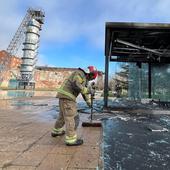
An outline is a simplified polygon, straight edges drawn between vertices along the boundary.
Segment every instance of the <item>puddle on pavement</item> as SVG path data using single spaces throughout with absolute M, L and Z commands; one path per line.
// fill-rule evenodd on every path
M 29 98 L 16 99 L 4 100 L 0 100 L 0 109 L 10 112 L 10 111 L 19 113 L 24 114 L 26 114 L 36 121 L 41 121 L 46 122 L 51 121 L 57 118 L 59 111 L 58 103 L 58 99 L 54 98 L 50 97 L 52 98 L 33 99 L 32 98 L 28 99 Z
M 150 170 L 170 169 L 170 127 L 169 120 L 170 122 L 170 116 L 160 115 L 162 116 L 143 119 L 139 119 L 136 117 L 130 117 L 126 119 L 122 119 L 119 117 L 113 117 L 109 119 L 104 119 L 102 125 L 103 123 L 103 149 L 104 169 L 115 170 L 136 170 L 134 169 L 143 170 L 145 169 Z M 153 132 L 148 130 L 147 127 L 151 124 L 158 125 L 165 128 L 169 129 L 169 132 Z
M 22 97 L 30 97 L 34 96 L 34 91 L 17 91 L 13 90 L 15 91 L 11 90 L 1 90 L 0 93 L 0 99 L 8 99 Z
M 0 99 L 8 99 L 22 97 L 26 97 L 41 96 L 51 96 L 55 97 L 56 93 L 55 91 L 34 91 L 24 90 L 26 91 L 22 90 L 0 90 Z
M 59 108 L 57 104 L 58 104 L 57 100 L 56 98 L 52 98 L 50 99 L 46 99 L 32 100 L 28 101 L 18 100 L 12 101 L 11 105 L 18 110 L 21 110 L 23 114 L 28 114 L 32 116 L 35 120 L 40 121 L 47 122 L 57 118 L 57 116 L 59 112 Z

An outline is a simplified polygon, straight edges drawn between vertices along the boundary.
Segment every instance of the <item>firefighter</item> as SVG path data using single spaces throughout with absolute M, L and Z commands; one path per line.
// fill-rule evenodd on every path
M 57 91 L 58 91 L 57 97 L 59 98 L 59 106 L 60 110 L 58 119 L 57 120 L 51 133 L 52 138 L 53 137 L 60 136 L 65 134 L 65 144 L 69 146 L 75 146 L 83 144 L 83 139 L 78 138 L 76 132 L 79 122 L 79 116 L 77 113 L 76 104 L 76 100 L 77 96 L 81 93 L 88 106 L 91 107 L 91 101 L 89 95 L 91 93 L 89 88 L 87 88 L 88 82 L 88 81 L 92 80 L 96 78 L 98 73 L 95 67 L 94 66 L 90 66 L 85 70 L 79 68 L 75 71 L 68 77 Z M 65 131 L 63 127 L 63 126 L 65 125 Z

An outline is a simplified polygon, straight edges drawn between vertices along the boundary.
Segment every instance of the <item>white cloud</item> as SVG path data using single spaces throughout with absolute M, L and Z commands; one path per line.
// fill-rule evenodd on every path
M 170 2 L 167 0 L 162 1 L 160 0 L 157 1 L 153 0 L 145 0 L 141 1 L 137 0 L 129 0 L 127 3 L 127 0 L 93 0 L 89 1 L 83 0 L 75 0 L 70 2 L 69 0 L 55 1 L 54 0 L 44 4 L 41 3 L 46 12 L 46 21 L 42 31 L 42 40 L 50 42 L 57 42 L 61 43 L 64 42 L 71 41 L 81 36 L 87 38 L 92 45 L 102 48 L 104 47 L 104 43 L 105 23 L 107 21 L 125 21 L 148 22 L 164 22 L 169 21 L 170 14 L 168 9 Z M 40 0 L 35 2 L 40 3 Z
M 115 21 L 126 21 L 149 22 L 169 22 L 170 15 L 169 11 L 170 1 L 168 0 L 145 0 L 141 1 L 137 0 L 121 0 L 93 0 L 89 1 L 85 0 L 76 0 L 72 1 L 68 0 L 27 0 L 23 1 L 19 0 L 2 0 L 5 2 L 1 2 L 0 11 L 0 20 L 1 24 L 0 31 L 0 38 L 1 36 L 0 47 L 1 49 L 6 48 L 25 14 L 28 6 L 36 7 L 40 7 L 45 10 L 46 15 L 45 19 L 45 23 L 42 28 L 41 36 L 41 40 L 43 44 L 56 43 L 70 42 L 80 37 L 86 38 L 94 47 L 104 48 L 104 44 L 105 22 L 108 21 L 114 22 Z

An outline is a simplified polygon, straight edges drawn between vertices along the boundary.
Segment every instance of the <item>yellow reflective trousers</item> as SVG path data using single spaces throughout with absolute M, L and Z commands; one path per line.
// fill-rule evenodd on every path
M 58 129 L 63 127 L 65 123 L 66 128 L 65 126 L 66 132 L 66 139 L 64 139 L 68 142 L 67 143 L 69 142 L 69 137 L 70 139 L 70 143 L 73 142 L 73 136 L 76 141 L 77 138 L 76 129 L 78 125 L 79 121 L 79 116 L 77 114 L 76 102 L 74 101 L 63 98 L 59 98 L 59 107 L 60 109 L 59 116 L 55 124 L 55 128 Z

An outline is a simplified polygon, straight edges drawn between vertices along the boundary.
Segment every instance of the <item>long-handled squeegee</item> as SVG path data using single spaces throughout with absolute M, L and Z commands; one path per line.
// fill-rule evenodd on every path
M 99 122 L 93 120 L 93 101 L 94 95 L 91 94 L 91 111 L 90 115 L 91 113 L 90 118 L 90 122 L 82 122 L 82 126 L 85 127 L 101 127 L 101 122 L 97 121 Z

